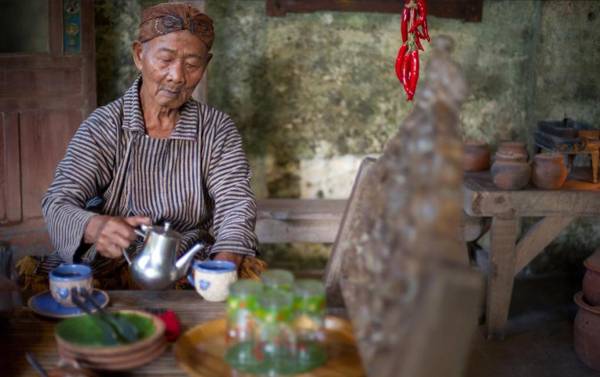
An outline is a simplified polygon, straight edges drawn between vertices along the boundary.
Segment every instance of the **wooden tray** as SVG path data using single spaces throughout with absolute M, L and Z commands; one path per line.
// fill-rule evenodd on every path
M 175 345 L 175 355 L 180 367 L 186 371 L 190 377 L 221 377 L 232 376 L 241 377 L 250 375 L 231 369 L 224 359 L 225 349 L 225 339 L 226 323 L 225 319 L 219 319 L 193 327 L 180 337 Z M 318 377 L 323 376 L 356 377 L 365 376 L 358 352 L 350 323 L 346 320 L 336 317 L 328 316 L 325 321 L 326 333 L 325 345 L 328 356 L 326 364 L 307 373 L 295 375 L 299 377 Z

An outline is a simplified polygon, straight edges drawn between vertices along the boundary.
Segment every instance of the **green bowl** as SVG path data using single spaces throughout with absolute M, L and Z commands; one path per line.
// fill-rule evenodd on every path
M 55 328 L 55 337 L 59 346 L 65 349 L 77 350 L 77 352 L 84 352 L 88 351 L 96 353 L 108 352 L 113 353 L 141 348 L 148 344 L 152 344 L 160 337 L 164 337 L 165 328 L 163 322 L 157 317 L 151 314 L 145 312 L 132 310 L 122 310 L 111 314 L 125 318 L 133 324 L 138 330 L 140 334 L 140 338 L 135 342 L 127 344 L 111 344 L 104 341 L 103 332 L 98 322 L 99 318 L 95 316 L 86 315 L 67 319 L 59 323 Z
M 69 343 L 87 346 L 103 346 L 112 345 L 109 343 L 105 343 L 103 339 L 103 331 L 99 324 L 99 317 L 95 316 L 86 315 L 65 320 L 58 324 L 56 330 L 57 335 Z M 113 313 L 116 317 L 120 317 L 125 319 L 131 323 L 137 328 L 140 335 L 139 340 L 146 338 L 154 333 L 155 329 L 153 321 L 147 317 L 132 313 L 118 313 Z

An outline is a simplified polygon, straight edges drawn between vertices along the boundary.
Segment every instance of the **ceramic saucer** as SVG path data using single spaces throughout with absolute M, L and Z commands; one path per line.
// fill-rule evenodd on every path
M 49 290 L 35 295 L 30 298 L 28 302 L 29 308 L 34 312 L 40 315 L 53 318 L 64 318 L 80 316 L 86 314 L 77 307 L 67 307 L 60 304 L 54 300 Z M 94 289 L 92 295 L 92 296 L 99 304 L 102 308 L 106 307 L 109 301 L 109 297 L 106 292 L 98 289 Z M 91 312 L 97 311 L 96 310 L 91 303 L 86 303 Z

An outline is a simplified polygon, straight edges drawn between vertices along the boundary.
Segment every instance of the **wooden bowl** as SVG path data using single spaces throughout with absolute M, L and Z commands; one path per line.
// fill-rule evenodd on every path
M 147 363 L 162 354 L 167 346 L 164 323 L 156 316 L 142 311 L 132 310 L 122 310 L 117 313 L 135 315 L 149 320 L 153 328 L 152 333 L 131 344 L 113 345 L 82 344 L 69 339 L 65 334 L 69 326 L 76 330 L 78 326 L 82 326 L 82 331 L 85 331 L 85 326 L 94 326 L 87 323 L 94 323 L 85 316 L 68 319 L 73 322 L 68 324 L 60 323 L 55 330 L 55 336 L 60 356 L 68 360 L 75 360 L 85 367 L 94 369 L 113 370 L 125 370 L 137 367 Z

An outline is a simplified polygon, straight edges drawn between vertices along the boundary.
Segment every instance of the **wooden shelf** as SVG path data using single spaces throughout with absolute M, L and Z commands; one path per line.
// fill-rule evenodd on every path
M 319 11 L 341 11 L 364 12 L 396 13 L 400 14 L 404 6 L 404 0 L 266 0 L 266 10 L 268 16 L 280 17 L 284 16 L 288 13 L 307 13 Z M 453 18 L 471 22 L 481 22 L 483 5 L 483 0 L 427 0 L 428 14 L 433 16 L 447 18 Z

